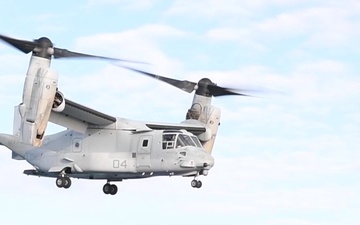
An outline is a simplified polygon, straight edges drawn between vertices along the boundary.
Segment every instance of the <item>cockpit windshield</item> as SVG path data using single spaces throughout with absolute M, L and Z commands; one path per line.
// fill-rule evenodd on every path
M 163 134 L 163 141 L 162 143 L 164 151 L 166 149 L 170 149 L 179 148 L 187 146 L 192 146 L 201 148 L 202 147 L 200 142 L 198 138 L 195 136 L 191 136 L 186 134 L 178 133 L 165 133 L 167 134 Z
M 195 144 L 197 148 L 198 147 L 201 148 L 202 146 L 202 145 L 199 140 L 196 136 L 191 136 L 191 138 Z

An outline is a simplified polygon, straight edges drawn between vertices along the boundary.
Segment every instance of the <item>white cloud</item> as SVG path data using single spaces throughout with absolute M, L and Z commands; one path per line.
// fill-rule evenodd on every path
M 176 0 L 168 10 L 165 14 L 173 16 L 187 16 L 193 18 L 205 18 L 207 19 L 212 18 L 212 19 L 221 17 L 230 18 L 237 18 L 256 17 L 260 14 L 264 13 L 265 9 L 269 8 L 273 10 L 273 7 L 283 8 L 288 7 L 293 7 L 298 5 L 302 6 L 314 1 L 304 1 L 298 0 L 294 1 L 278 0 L 260 0 L 248 1 L 226 0 L 200 0 L 196 1 L 186 0 Z
M 208 31 L 208 33 L 206 35 L 208 38 L 212 40 L 227 41 L 241 40 L 241 37 L 245 37 L 249 36 L 249 31 L 247 30 L 242 30 L 231 28 L 217 28 L 219 29 L 215 29 Z
M 125 0 L 88 0 L 85 6 L 88 7 L 97 7 L 105 5 L 108 5 L 117 6 L 126 10 L 142 10 L 151 8 L 157 1 L 158 0 L 141 0 L 137 1 Z
M 297 105 L 302 105 L 310 108 L 319 103 L 329 105 L 337 102 L 340 104 L 349 101 L 359 94 L 359 90 L 360 80 L 353 77 L 354 71 L 346 64 L 341 61 L 324 59 L 310 62 L 299 62 L 286 74 L 273 71 L 272 68 L 259 65 L 248 65 L 236 70 L 224 71 L 198 71 L 189 73 L 188 76 L 195 80 L 202 78 L 203 74 L 207 74 L 210 79 L 222 86 L 231 87 L 242 89 L 259 89 L 259 96 L 267 98 L 270 97 L 271 103 L 280 104 L 289 104 L 293 107 Z M 240 99 L 235 101 L 243 102 L 244 101 L 248 102 L 252 99 Z M 257 96 L 256 91 L 253 95 Z M 260 101 L 255 99 L 255 102 Z
M 168 74 L 174 71 L 180 63 L 170 57 L 162 51 L 159 45 L 165 38 L 183 38 L 187 36 L 187 33 L 172 27 L 171 26 L 155 24 L 156 25 L 147 25 L 131 30 L 115 33 L 100 34 L 86 37 L 78 38 L 77 43 L 77 48 L 87 52 L 101 51 L 101 55 L 108 55 L 120 58 L 149 63 L 155 65 L 160 65 L 162 70 L 154 72 L 160 72 L 160 74 Z
M 301 40 L 300 46 L 314 49 L 328 47 L 333 48 L 337 46 L 358 48 L 354 45 L 359 36 L 356 31 L 360 29 L 360 24 L 356 14 L 359 7 L 357 3 L 353 1 L 348 1 L 348 4 L 339 5 L 335 3 L 321 4 L 318 6 L 307 6 L 303 7 L 280 10 L 277 14 L 271 13 L 267 14 L 259 20 L 244 20 L 240 23 L 231 23 L 228 25 L 221 23 L 219 27 L 210 29 L 205 35 L 206 38 L 216 41 L 233 41 L 258 50 L 264 50 L 269 42 L 285 40 L 289 43 L 292 39 Z M 268 5 L 286 5 L 282 2 L 272 2 Z M 252 8 L 248 10 L 254 13 L 259 9 Z M 263 2 L 260 6 L 264 6 L 268 3 Z M 230 13 L 229 17 L 237 17 Z M 271 12 L 271 8 L 268 10 Z
M 205 16 L 206 17 L 215 17 L 219 15 L 229 14 L 234 15 L 234 14 L 245 15 L 249 14 L 248 9 L 257 6 L 256 1 L 244 1 L 240 2 L 235 0 L 220 1 L 216 0 L 206 1 L 193 1 L 188 0 L 184 1 L 175 1 L 167 12 L 168 15 L 180 15 L 184 14 L 187 15 L 191 15 L 191 17 Z
M 326 223 L 314 221 L 302 219 L 275 219 L 270 221 L 265 225 L 327 225 L 336 224 L 331 222 L 326 222 Z
M 359 23 L 355 20 L 354 22 L 352 18 L 354 12 L 351 8 L 323 7 L 317 7 L 315 8 L 310 8 L 293 12 L 286 12 L 278 14 L 276 17 L 268 19 L 258 24 L 255 31 L 269 35 L 270 35 L 274 38 L 283 39 L 290 37 L 297 37 L 303 35 L 309 36 L 308 44 L 312 44 L 314 46 L 326 46 L 343 45 L 350 40 L 357 37 L 354 31 L 359 28 Z

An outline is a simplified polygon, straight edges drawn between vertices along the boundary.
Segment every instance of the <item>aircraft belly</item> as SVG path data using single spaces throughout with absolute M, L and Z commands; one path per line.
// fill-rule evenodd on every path
M 149 178 L 159 176 L 192 176 L 196 174 L 196 171 L 168 172 L 162 171 L 160 172 L 90 172 L 74 173 L 68 174 L 69 177 L 83 179 L 105 180 L 114 181 L 121 181 L 127 179 L 138 179 Z M 46 177 L 58 177 L 59 172 L 45 172 L 37 170 L 26 170 L 25 169 L 24 174 L 33 176 Z
M 49 151 L 42 149 L 36 149 L 26 152 L 25 157 L 26 161 L 32 165 L 36 168 L 44 172 L 46 172 L 52 167 L 57 164 L 58 164 L 58 158 L 57 153 L 53 151 Z
M 188 176 L 189 174 L 194 175 L 196 174 L 196 170 L 195 172 L 191 171 L 186 171 L 170 172 L 161 171 L 157 172 L 119 172 L 113 173 L 115 172 L 109 172 L 105 173 L 105 172 L 81 173 L 77 173 L 71 174 L 68 176 L 81 179 L 94 179 L 98 180 L 105 179 L 111 181 L 119 181 L 127 179 L 139 179 L 155 177 L 160 176 L 169 176 L 167 177 L 176 176 Z

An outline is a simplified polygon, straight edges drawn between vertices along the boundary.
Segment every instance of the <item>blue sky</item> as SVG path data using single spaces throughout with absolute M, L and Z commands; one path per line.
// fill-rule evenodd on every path
M 360 110 L 359 105 L 360 87 L 359 68 L 360 38 L 359 2 L 355 0 L 336 1 L 274 0 L 235 1 L 231 0 L 189 1 L 123 0 L 53 1 L 30 2 L 10 1 L 0 3 L 0 33 L 22 39 L 30 39 L 48 36 L 58 47 L 70 50 L 147 62 L 151 64 L 137 67 L 161 75 L 196 81 L 206 76 L 223 86 L 261 88 L 268 90 L 258 98 L 227 97 L 214 99 L 213 104 L 222 108 L 222 121 L 214 151 L 215 165 L 207 177 L 202 178 L 203 188 L 194 190 L 190 185 L 190 178 L 172 177 L 127 181 L 118 184 L 119 193 L 111 198 L 102 193 L 103 181 L 74 180 L 70 190 L 57 189 L 53 179 L 24 176 L 21 171 L 32 168 L 25 162 L 11 160 L 10 151 L 0 146 L 0 176 L 1 224 L 97 224 L 102 223 L 145 224 L 181 224 L 185 223 L 267 225 L 354 225 L 359 223 L 360 197 Z M 67 98 L 115 116 L 150 121 L 179 122 L 183 120 L 193 97 L 167 85 L 125 70 L 108 63 L 82 60 L 54 60 L 51 67 L 60 74 L 59 87 Z M 23 83 L 28 64 L 29 57 L 4 44 L 0 44 L 0 112 L 1 120 L 0 133 L 12 133 L 13 106 L 20 103 Z M 60 128 L 53 126 L 48 130 L 53 133 Z

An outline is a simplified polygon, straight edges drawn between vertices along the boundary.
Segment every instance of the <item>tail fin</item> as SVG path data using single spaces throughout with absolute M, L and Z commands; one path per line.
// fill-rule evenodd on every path
M 24 156 L 26 152 L 26 151 L 31 150 L 29 149 L 33 146 L 27 145 L 25 145 L 19 142 L 19 138 L 13 135 L 7 134 L 0 134 L 0 145 L 3 145 L 10 149 L 12 152 L 12 159 L 20 160 L 24 160 Z
M 22 111 L 24 106 L 20 104 L 14 107 L 14 111 L 13 130 L 13 135 L 7 134 L 0 134 L 0 145 L 6 146 L 8 148 L 12 151 L 12 159 L 20 160 L 24 160 L 24 155 L 26 151 L 31 147 L 27 146 L 26 146 L 22 143 L 20 143 L 21 131 L 22 122 L 21 111 L 21 109 Z

